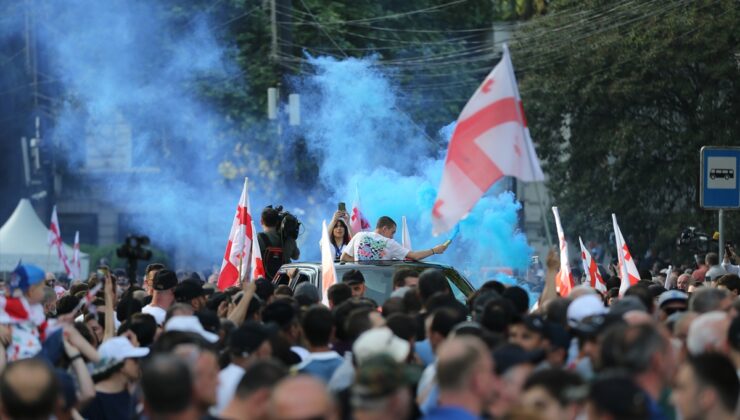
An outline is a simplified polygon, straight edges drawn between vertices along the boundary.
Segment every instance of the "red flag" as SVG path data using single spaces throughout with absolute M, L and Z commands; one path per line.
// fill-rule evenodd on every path
M 337 276 L 334 262 L 333 247 L 330 242 L 326 221 L 324 219 L 322 226 L 321 248 L 322 276 L 322 303 L 327 306 L 329 306 L 328 295 L 328 290 L 336 281 Z
M 460 115 L 449 145 L 440 187 L 432 211 L 433 230 L 435 234 L 443 233 L 455 226 L 459 220 L 465 216 L 492 184 L 504 176 L 513 176 L 525 181 L 543 181 L 544 177 L 529 134 L 508 49 L 505 44 L 503 57 L 467 103 Z
M 58 259 L 64 267 L 65 271 L 68 276 L 71 274 L 71 269 L 64 249 L 64 245 L 61 238 L 56 206 L 53 207 L 48 236 L 48 243 L 50 247 L 56 247 Z
M 639 272 L 628 248 L 617 222 L 616 216 L 612 214 L 616 245 L 617 249 L 619 273 L 621 280 L 619 295 L 622 296 L 628 288 L 637 283 L 640 279 Z
M 586 281 L 591 287 L 602 293 L 607 293 L 606 285 L 599 271 L 596 263 L 593 259 L 590 253 L 584 245 L 580 237 L 579 236 L 579 241 L 581 249 L 581 255 Z
M 572 273 L 569 266 L 568 250 L 557 207 L 552 207 L 553 212 L 556 224 L 560 247 L 560 259 L 561 267 L 556 277 L 556 286 L 559 293 L 562 297 L 567 297 L 570 293 L 575 285 Z
M 238 284 L 240 275 L 243 277 L 250 274 L 249 270 L 251 261 L 250 254 L 253 237 L 252 219 L 249 207 L 248 190 L 248 180 L 245 178 L 243 189 L 232 225 L 217 285 L 220 290 L 224 290 L 227 288 Z
M 251 277 L 252 281 L 253 281 L 260 277 L 265 278 L 267 277 L 261 255 L 261 249 L 258 240 L 252 240 L 252 249 L 251 262 L 252 270 Z M 252 220 L 251 227 L 252 232 L 256 232 L 255 226 Z
M 352 212 L 350 216 L 350 225 L 353 234 L 364 231 L 369 231 L 371 226 L 370 224 L 363 214 L 360 208 L 360 198 L 358 189 L 356 187 L 356 192 L 354 201 L 352 207 Z

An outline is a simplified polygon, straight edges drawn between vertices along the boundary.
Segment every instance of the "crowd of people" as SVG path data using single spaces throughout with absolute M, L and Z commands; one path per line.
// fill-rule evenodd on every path
M 18 265 L 0 302 L 0 417 L 4 419 L 315 419 L 675 419 L 736 419 L 740 389 L 740 278 L 734 273 L 733 254 L 721 265 L 716 254 L 706 254 L 705 264 L 666 271 L 658 265 L 620 297 L 618 277 L 607 278 L 608 292 L 603 295 L 586 285 L 577 285 L 567 297 L 558 296 L 554 284 L 560 261 L 553 252 L 548 257 L 545 289 L 537 302 L 531 302 L 525 289 L 488 280 L 463 301 L 454 295 L 442 270 L 399 269 L 394 273 L 392 295 L 382 303 L 365 297 L 365 278 L 360 270 L 349 270 L 327 292 L 328 305 L 322 304 L 320 290 L 306 280 L 294 287 L 260 278 L 222 291 L 193 272 L 176 272 L 161 264 L 150 264 L 140 282 L 125 278 L 125 271 L 100 268 L 87 281 L 63 282 L 31 265 Z M 336 255 L 363 254 L 363 238 L 382 243 L 395 255 L 393 220 L 381 219 L 374 234 L 355 235 Z M 337 239 L 344 238 L 348 223 L 334 231 Z M 423 258 L 444 248 L 416 252 Z

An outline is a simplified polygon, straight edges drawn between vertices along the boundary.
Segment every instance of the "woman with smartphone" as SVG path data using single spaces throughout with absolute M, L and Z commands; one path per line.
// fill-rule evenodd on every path
M 332 245 L 335 256 L 335 260 L 339 260 L 346 246 L 349 242 L 352 236 L 349 221 L 349 216 L 346 210 L 345 203 L 339 203 L 338 209 L 335 213 L 331 222 L 328 228 L 329 238 L 330 242 Z

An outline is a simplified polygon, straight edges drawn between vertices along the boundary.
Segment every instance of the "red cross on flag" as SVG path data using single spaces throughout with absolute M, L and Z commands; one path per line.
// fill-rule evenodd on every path
M 68 276 L 71 274 L 71 270 L 67 256 L 64 250 L 64 246 L 60 234 L 60 226 L 58 220 L 56 205 L 53 208 L 49 230 L 48 237 L 48 243 L 50 247 L 56 247 L 58 259 L 64 267 L 65 271 Z
M 440 186 L 432 212 L 433 230 L 435 234 L 444 233 L 453 227 L 465 216 L 492 184 L 504 176 L 512 176 L 526 182 L 543 181 L 544 177 L 528 130 L 508 49 L 504 44 L 503 57 L 463 108 L 450 142 Z
M 640 279 L 639 272 L 628 248 L 617 222 L 616 214 L 612 214 L 618 260 L 619 276 L 621 279 L 619 294 L 622 297 L 628 288 L 637 283 Z
M 568 250 L 557 207 L 552 207 L 553 214 L 555 219 L 560 249 L 560 260 L 561 266 L 559 271 L 556 276 L 556 288 L 561 297 L 567 297 L 575 286 L 573 276 L 569 266 Z
M 353 235 L 357 233 L 370 230 L 371 225 L 362 212 L 361 209 L 360 197 L 358 188 L 356 188 L 356 192 L 354 200 L 351 211 L 350 220 L 350 225 Z
M 579 236 L 579 242 L 580 242 L 582 262 L 587 284 L 601 293 L 606 293 L 607 290 L 605 282 L 600 274 L 596 263 L 593 259 L 590 253 L 584 245 L 581 238 Z
M 257 240 L 252 241 L 252 247 L 251 264 L 252 270 L 251 277 L 252 281 L 253 281 L 260 277 L 265 278 L 267 277 L 263 262 L 261 255 L 261 250 L 258 239 Z M 255 226 L 252 220 L 251 227 L 251 231 L 256 232 Z
M 232 225 L 217 285 L 220 291 L 239 283 L 239 278 L 250 274 L 251 253 L 253 236 L 253 226 L 248 197 L 248 179 L 245 178 L 243 189 Z
M 321 246 L 322 280 L 321 286 L 322 290 L 322 303 L 329 307 L 328 290 L 332 285 L 336 284 L 337 275 L 334 263 L 333 247 L 330 241 L 326 220 L 324 220 L 322 226 Z

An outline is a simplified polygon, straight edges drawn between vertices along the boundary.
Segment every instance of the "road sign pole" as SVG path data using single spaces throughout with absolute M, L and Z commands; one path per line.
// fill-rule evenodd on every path
M 725 249 L 725 241 L 724 218 L 724 210 L 719 208 L 719 247 L 718 252 L 720 264 L 723 260 Z

